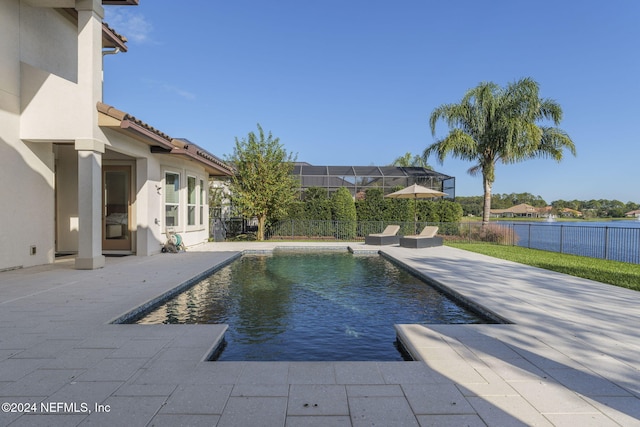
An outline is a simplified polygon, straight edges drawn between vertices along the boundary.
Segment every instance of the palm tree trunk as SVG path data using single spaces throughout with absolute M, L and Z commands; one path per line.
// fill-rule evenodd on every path
M 489 223 L 490 217 L 491 202 L 492 182 L 488 180 L 486 176 L 483 174 L 484 195 L 483 212 L 482 223 L 483 227 Z

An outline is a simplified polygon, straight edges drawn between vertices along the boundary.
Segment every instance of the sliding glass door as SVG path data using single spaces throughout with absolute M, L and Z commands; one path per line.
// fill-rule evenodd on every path
M 103 217 L 102 221 L 103 231 L 103 250 L 131 251 L 132 248 L 131 243 L 130 216 L 131 206 L 131 167 L 127 166 L 103 166 Z

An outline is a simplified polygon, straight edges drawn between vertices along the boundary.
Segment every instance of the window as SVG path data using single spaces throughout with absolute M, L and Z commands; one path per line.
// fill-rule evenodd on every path
M 179 208 L 180 176 L 179 174 L 171 172 L 165 172 L 165 227 L 175 227 L 179 225 Z
M 206 193 L 205 189 L 204 182 L 203 180 L 200 180 L 200 192 L 199 209 L 199 213 L 200 217 L 199 224 L 202 225 L 204 224 L 204 207 L 206 199 Z
M 190 227 L 196 225 L 196 210 L 197 200 L 196 178 L 192 176 L 188 176 L 187 179 L 187 223 Z

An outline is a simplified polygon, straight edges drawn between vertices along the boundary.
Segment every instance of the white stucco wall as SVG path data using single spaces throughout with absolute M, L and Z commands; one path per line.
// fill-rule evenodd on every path
M 0 247 L 0 270 L 54 262 L 55 250 L 73 252 L 79 249 L 78 196 L 78 141 L 100 147 L 104 141 L 106 151 L 101 164 L 118 164 L 124 162 L 132 166 L 134 199 L 131 220 L 135 227 L 133 238 L 133 251 L 142 256 L 158 253 L 166 239 L 164 223 L 164 170 L 177 170 L 181 176 L 181 223 L 176 229 L 188 247 L 208 240 L 208 218 L 204 218 L 202 226 L 187 227 L 187 175 L 192 175 L 206 183 L 208 178 L 203 167 L 198 163 L 173 156 L 150 153 L 149 145 L 117 132 L 97 127 L 96 102 L 101 99 L 101 24 L 92 11 L 81 11 L 85 24 L 79 33 L 73 18 L 47 7 L 33 7 L 23 0 L 0 0 L 0 129 L 0 196 L 3 202 L 0 211 L 0 224 L 3 243 Z M 98 252 L 92 249 L 85 254 L 88 265 L 100 267 Z M 100 197 L 100 178 L 95 178 L 91 198 Z M 92 218 L 92 234 L 101 227 Z M 203 211 L 208 214 L 206 203 Z
M 64 13 L 51 8 L 35 7 L 22 3 L 20 7 L 20 26 L 19 30 L 20 42 L 20 68 L 21 128 L 20 137 L 24 140 L 72 140 L 79 136 L 87 137 L 91 133 L 84 130 L 82 135 L 78 135 L 79 119 L 87 105 L 80 100 L 80 90 L 84 90 L 78 85 L 78 26 Z M 101 79 L 97 79 L 96 84 L 101 85 Z
M 32 7 L 23 2 L 20 6 L 20 60 L 24 63 L 73 82 L 77 82 L 78 70 L 78 58 L 77 25 L 63 12 L 47 7 Z
M 107 150 L 113 151 L 129 157 L 135 161 L 136 196 L 133 205 L 137 227 L 136 232 L 137 245 L 136 252 L 140 255 L 149 255 L 161 252 L 161 246 L 166 240 L 164 220 L 164 171 L 169 170 L 180 174 L 181 191 L 180 224 L 175 229 L 184 239 L 185 245 L 190 246 L 202 244 L 208 240 L 208 208 L 206 197 L 203 209 L 205 217 L 201 226 L 197 217 L 195 226 L 186 226 L 187 210 L 187 175 L 196 176 L 198 186 L 201 179 L 207 186 L 208 176 L 203 167 L 195 162 L 171 155 L 163 154 L 152 154 L 148 145 L 115 131 L 108 129 L 104 129 L 104 138 L 107 142 Z
M 25 143 L 19 139 L 21 103 L 20 98 L 20 49 L 21 45 L 20 32 L 20 2 L 16 0 L 2 0 L 0 4 L 0 26 L 2 33 L 0 40 L 0 158 L 2 162 L 0 169 L 1 197 L 3 201 L 0 211 L 0 221 L 3 243 L 0 247 L 0 270 L 35 265 L 52 262 L 54 255 L 54 201 L 53 197 L 54 175 L 54 158 L 51 144 Z M 35 254 L 31 256 L 31 247 L 35 247 Z
M 0 28 L 2 28 L 2 36 L 0 39 L 0 111 L 4 110 L 2 100 L 8 96 L 17 97 L 19 93 L 20 75 L 19 58 L 20 54 L 19 41 L 19 2 L 16 0 L 4 0 L 0 2 Z

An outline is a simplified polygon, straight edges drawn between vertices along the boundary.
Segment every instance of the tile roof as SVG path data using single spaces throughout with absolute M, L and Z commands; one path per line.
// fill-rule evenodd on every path
M 118 33 L 105 22 L 102 22 L 103 28 L 102 35 L 103 41 L 103 48 L 119 48 L 119 50 L 126 53 L 128 49 L 126 45 L 127 39 L 126 37 Z
M 210 175 L 219 176 L 228 176 L 233 175 L 233 169 L 221 159 L 188 140 L 181 138 L 173 138 L 146 123 L 132 115 L 123 111 L 119 110 L 112 106 L 99 102 L 97 105 L 98 112 L 104 115 L 107 119 L 98 121 L 101 127 L 110 127 L 126 133 L 135 138 L 151 146 L 154 153 L 158 153 L 184 156 L 203 165 Z
M 102 4 L 105 5 L 123 5 L 121 6 L 129 5 L 136 6 L 139 4 L 139 0 L 102 0 Z

